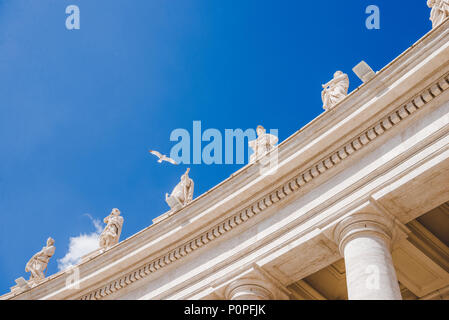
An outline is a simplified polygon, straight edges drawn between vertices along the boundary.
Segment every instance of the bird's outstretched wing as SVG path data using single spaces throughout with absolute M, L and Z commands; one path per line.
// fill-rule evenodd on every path
M 163 155 L 157 151 L 151 150 L 149 150 L 150 153 L 158 157 L 158 158 L 162 158 Z
M 166 158 L 164 160 L 171 163 L 175 165 L 178 165 L 178 163 L 174 160 L 168 157 L 164 157 Z
M 174 160 L 168 157 L 167 156 L 160 153 L 158 151 L 150 150 L 149 152 L 154 155 L 158 157 L 159 159 L 158 163 L 159 162 L 166 161 L 171 163 L 175 165 L 178 165 L 178 163 Z

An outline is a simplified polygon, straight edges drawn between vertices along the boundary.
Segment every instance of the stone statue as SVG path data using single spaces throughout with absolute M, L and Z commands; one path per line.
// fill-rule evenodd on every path
M 432 22 L 433 28 L 434 28 L 441 24 L 445 19 L 449 17 L 449 0 L 428 0 L 427 3 L 428 7 L 432 9 L 431 11 L 431 15 L 430 19 Z
M 107 224 L 100 236 L 100 242 L 99 240 L 100 247 L 103 251 L 106 250 L 119 242 L 120 235 L 121 233 L 124 220 L 120 215 L 119 209 L 115 208 L 111 211 L 110 215 L 104 218 L 104 223 Z
M 323 103 L 323 107 L 325 110 L 329 110 L 333 108 L 337 104 L 348 95 L 349 84 L 349 80 L 348 75 L 340 71 L 338 71 L 334 74 L 334 78 L 328 83 L 323 85 L 322 98 Z
M 29 281 L 32 286 L 37 284 L 41 282 L 45 279 L 45 273 L 47 269 L 50 258 L 54 255 L 55 251 L 54 242 L 55 242 L 51 237 L 48 238 L 46 246 L 42 248 L 42 250 L 37 253 L 30 259 L 26 265 L 25 271 L 31 273 L 30 279 Z
M 255 161 L 259 157 L 265 154 L 274 148 L 274 147 L 278 141 L 278 137 L 271 134 L 267 134 L 264 127 L 259 125 L 256 130 L 257 134 L 257 139 L 249 142 L 249 146 L 253 149 L 254 153 L 250 156 L 250 162 Z
M 166 201 L 172 210 L 178 210 L 185 206 L 193 200 L 194 184 L 193 179 L 189 178 L 188 174 L 190 170 L 189 167 L 183 176 L 182 174 L 181 180 L 176 186 L 173 190 L 171 194 L 166 194 Z

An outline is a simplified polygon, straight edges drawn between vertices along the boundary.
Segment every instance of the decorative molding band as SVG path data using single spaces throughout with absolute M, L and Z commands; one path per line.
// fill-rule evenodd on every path
M 445 76 L 423 91 L 418 95 L 348 143 L 344 145 L 297 176 L 255 202 L 248 207 L 229 217 L 214 227 L 189 241 L 131 272 L 107 284 L 80 297 L 81 300 L 91 300 L 100 299 L 113 293 L 177 261 L 230 231 L 274 204 L 297 192 L 311 181 L 346 159 L 414 113 L 423 108 L 424 106 L 449 88 L 449 74 Z

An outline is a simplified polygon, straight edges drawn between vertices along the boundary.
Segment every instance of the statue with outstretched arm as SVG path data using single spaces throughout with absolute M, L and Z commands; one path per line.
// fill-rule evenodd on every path
M 30 280 L 31 284 L 33 285 L 37 284 L 41 282 L 45 279 L 45 273 L 48 267 L 49 260 L 55 253 L 54 241 L 51 237 L 48 238 L 46 246 L 42 248 L 42 250 L 35 254 L 31 258 L 26 265 L 25 271 L 31 273 Z

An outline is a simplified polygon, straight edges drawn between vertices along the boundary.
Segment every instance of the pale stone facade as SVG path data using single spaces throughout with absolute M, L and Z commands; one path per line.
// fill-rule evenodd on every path
M 68 277 L 73 278 L 73 272 L 63 271 L 48 277 L 32 289 L 20 281 L 13 291 L 4 295 L 2 299 L 226 299 L 289 299 L 293 300 L 326 299 L 449 299 L 449 20 L 446 19 L 372 78 L 332 107 L 332 112 L 326 112 L 278 145 L 278 169 L 275 177 L 261 175 L 259 160 L 252 162 L 214 188 L 181 207 L 154 220 L 154 224 L 102 253 L 86 258 L 76 267 L 79 275 L 75 286 L 67 286 Z

